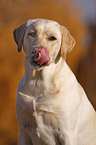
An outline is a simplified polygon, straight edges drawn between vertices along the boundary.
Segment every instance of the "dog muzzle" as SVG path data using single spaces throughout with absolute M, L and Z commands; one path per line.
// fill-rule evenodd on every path
M 48 63 L 50 60 L 49 53 L 48 55 L 48 50 L 46 48 L 35 48 L 35 50 L 33 52 L 33 58 L 32 56 L 33 62 L 34 62 L 41 66 L 44 65 L 48 64 Z M 37 50 L 39 49 L 39 51 Z

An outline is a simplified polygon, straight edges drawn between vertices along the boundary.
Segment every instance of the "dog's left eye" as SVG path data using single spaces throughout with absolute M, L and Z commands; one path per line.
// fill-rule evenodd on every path
M 52 41 L 57 40 L 57 38 L 53 36 L 49 36 L 51 37 L 48 37 L 48 40 Z

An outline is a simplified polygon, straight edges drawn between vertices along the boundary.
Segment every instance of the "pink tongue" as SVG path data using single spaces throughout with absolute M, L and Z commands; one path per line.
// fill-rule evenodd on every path
M 42 48 L 40 52 L 39 51 L 39 56 L 35 61 L 39 64 L 41 65 L 45 63 L 48 63 L 50 59 L 48 52 L 46 48 Z

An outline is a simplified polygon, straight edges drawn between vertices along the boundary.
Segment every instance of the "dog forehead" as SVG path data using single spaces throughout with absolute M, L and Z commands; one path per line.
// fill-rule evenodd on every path
M 41 19 L 40 18 L 36 19 L 28 20 L 26 25 L 28 28 L 29 29 L 36 29 L 38 31 L 39 30 L 44 31 L 48 31 L 49 30 L 54 32 L 55 31 L 60 31 L 60 27 L 59 23 L 58 23 L 55 21 L 50 20 L 46 19 Z

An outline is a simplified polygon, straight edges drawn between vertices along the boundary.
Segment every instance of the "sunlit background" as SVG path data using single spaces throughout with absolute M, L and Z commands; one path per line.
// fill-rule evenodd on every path
M 96 0 L 40 0 L 0 0 L 0 145 L 17 145 L 18 135 L 18 125 L 16 117 L 15 104 L 16 100 L 17 86 L 24 72 L 24 55 L 23 51 L 20 53 L 17 52 L 17 47 L 13 39 L 13 30 L 20 25 L 29 19 L 38 18 L 43 18 L 50 19 L 54 20 L 67 27 L 76 40 L 76 45 L 74 49 L 71 53 L 67 55 L 67 61 L 72 70 L 76 75 L 78 80 L 81 84 L 85 90 L 87 94 L 89 99 L 95 108 L 96 110 Z

